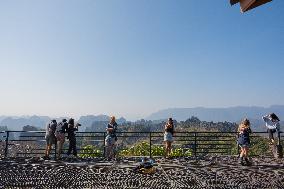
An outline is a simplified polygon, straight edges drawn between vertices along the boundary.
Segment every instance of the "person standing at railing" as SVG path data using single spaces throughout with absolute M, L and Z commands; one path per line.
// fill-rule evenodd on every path
M 241 165 L 245 165 L 243 160 L 245 159 L 246 164 L 249 165 L 250 165 L 250 163 L 248 159 L 248 155 L 250 143 L 250 136 L 249 136 L 251 132 L 250 123 L 251 122 L 247 119 L 244 119 L 239 126 L 238 129 L 239 136 L 238 137 L 238 145 L 240 146 L 241 150 L 240 157 L 240 161 Z
M 113 159 L 115 156 L 115 144 L 117 140 L 117 138 L 116 133 L 118 124 L 117 124 L 114 116 L 111 116 L 110 121 L 106 128 L 107 134 L 105 141 L 105 145 L 106 149 L 105 157 L 109 160 Z
M 68 156 L 71 155 L 71 154 L 73 150 L 73 154 L 76 158 L 77 156 L 76 140 L 76 136 L 75 132 L 78 131 L 78 126 L 80 126 L 79 122 L 75 127 L 75 122 L 73 118 L 72 118 L 70 119 L 69 119 L 68 123 L 68 127 L 67 132 L 68 134 L 67 138 L 69 139 L 69 148 L 67 154 Z
M 165 126 L 164 133 L 164 138 L 166 153 L 166 158 L 168 158 L 170 156 L 171 152 L 173 139 L 174 129 L 173 119 L 171 118 L 169 118 Z
M 277 132 L 279 135 L 280 129 L 280 120 L 276 114 L 275 113 L 271 113 L 271 114 L 264 116 L 262 118 L 266 124 L 267 130 L 267 131 L 269 134 L 270 143 L 271 145 L 275 145 L 274 133 Z
M 46 129 L 46 133 L 45 137 L 46 141 L 46 146 L 45 155 L 44 159 L 50 159 L 50 157 L 49 157 L 52 147 L 53 144 L 56 144 L 57 141 L 56 140 L 55 133 L 57 125 L 57 124 L 56 120 L 52 120 L 47 126 Z
M 58 159 L 61 159 L 61 157 L 64 141 L 65 143 L 65 133 L 66 133 L 68 128 L 68 124 L 66 119 L 63 119 L 62 122 L 60 122 L 57 126 L 55 134 L 57 139 L 58 147 Z

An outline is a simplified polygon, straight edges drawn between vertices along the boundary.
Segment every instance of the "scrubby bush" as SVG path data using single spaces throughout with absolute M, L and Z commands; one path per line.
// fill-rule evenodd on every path
M 90 158 L 99 157 L 103 156 L 103 152 L 95 147 L 96 146 L 90 145 L 88 145 L 84 147 L 83 148 L 79 154 L 79 157 L 84 158 Z
M 140 142 L 131 147 L 130 148 L 121 150 L 118 155 L 121 157 L 134 156 L 149 156 L 150 154 L 150 144 L 147 142 Z M 176 148 L 178 149 L 173 149 L 171 154 L 169 155 L 172 157 L 187 157 L 192 156 L 192 150 L 185 150 L 181 148 Z M 151 150 L 151 155 L 154 156 L 164 156 L 165 154 L 165 150 L 164 146 L 160 146 L 152 145 Z

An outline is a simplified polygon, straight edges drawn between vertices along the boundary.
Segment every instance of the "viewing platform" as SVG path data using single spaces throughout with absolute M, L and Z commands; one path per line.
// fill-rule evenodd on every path
M 72 159 L 62 161 L 44 160 L 37 158 L 12 158 L 0 160 L 0 188 L 74 188 L 115 189 L 119 188 L 123 189 L 128 188 L 134 189 L 149 188 L 157 189 L 178 188 L 182 189 L 227 188 L 237 189 L 241 188 L 270 189 L 284 189 L 284 163 L 283 159 L 276 159 L 269 157 L 265 157 L 251 158 L 252 166 L 240 166 L 238 162 L 238 158 L 234 156 L 207 156 L 200 159 L 190 158 L 165 159 L 161 158 L 156 159 L 157 165 L 155 174 L 142 174 L 133 172 L 133 168 L 138 164 L 137 159 L 133 158 L 122 158 L 115 161 L 105 161 L 101 158 L 72 160 Z
M 236 133 L 230 132 L 182 132 L 176 133 L 173 151 L 180 152 L 167 159 L 162 157 L 158 149 L 162 149 L 163 141 L 163 132 L 118 132 L 117 160 L 108 161 L 103 157 L 105 148 L 104 144 L 105 132 L 77 132 L 78 159 L 64 155 L 62 159 L 58 161 L 54 149 L 50 160 L 43 159 L 45 145 L 44 132 L 38 131 L 34 132 L 10 131 L 0 133 L 1 140 L 0 145 L 0 188 L 77 188 L 112 189 L 122 188 L 136 189 L 145 188 L 162 189 L 173 188 L 188 189 L 192 188 L 201 189 L 205 188 L 212 189 L 220 188 L 229 189 L 249 188 L 260 189 L 284 189 L 284 158 L 275 158 L 273 151 L 267 140 L 266 132 L 254 132 L 251 137 L 252 141 L 250 158 L 251 166 L 241 166 L 238 160 L 238 147 L 236 143 Z M 155 174 L 141 174 L 132 170 L 139 165 L 141 157 L 152 157 L 155 161 Z M 283 133 L 280 133 L 278 140 L 282 143 Z M 69 142 L 65 142 L 65 152 Z M 86 148 L 86 146 L 94 146 L 94 149 Z M 265 152 L 260 150 L 260 148 L 264 148 Z

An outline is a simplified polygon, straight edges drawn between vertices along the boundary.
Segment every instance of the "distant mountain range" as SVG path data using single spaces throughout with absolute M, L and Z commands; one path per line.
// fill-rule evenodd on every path
M 101 122 L 108 122 L 110 119 L 110 117 L 105 115 L 100 115 L 96 116 L 92 115 L 87 115 L 89 116 L 81 116 L 79 120 L 77 121 L 82 125 L 81 130 L 84 131 L 86 130 L 86 128 L 94 127 L 94 124 L 96 125 L 98 125 L 94 123 L 96 123 Z M 116 119 L 116 121 L 119 125 L 120 124 L 127 122 L 128 121 L 124 118 L 122 117 L 118 119 Z
M 172 108 L 159 111 L 150 115 L 146 120 L 151 120 L 158 123 L 171 117 L 178 121 L 184 121 L 193 116 L 198 117 L 200 120 L 205 121 L 222 122 L 226 121 L 231 122 L 238 122 L 246 117 L 250 119 L 254 125 L 257 125 L 257 130 L 261 130 L 265 129 L 263 121 L 261 119 L 262 116 L 267 114 L 273 112 L 277 114 L 281 120 L 284 119 L 284 105 L 276 105 L 278 106 L 262 107 L 258 107 L 254 106 L 250 107 L 240 106 L 241 107 L 219 108 L 205 108 L 201 107 L 193 108 Z M 38 116 L 34 116 L 12 117 L 0 116 L 0 126 L 6 126 L 10 130 L 22 130 L 23 126 L 29 125 L 34 126 L 40 128 L 45 128 L 46 124 L 52 119 L 47 116 Z M 104 127 L 105 123 L 109 121 L 110 117 L 106 115 L 89 115 L 85 116 L 81 116 L 78 122 L 82 124 L 78 131 L 85 131 L 87 127 L 89 129 L 100 130 Z M 118 124 L 126 123 L 127 121 L 124 117 L 117 119 Z M 58 122 L 62 120 L 62 118 L 57 118 Z
M 150 120 L 162 120 L 171 117 L 179 121 L 183 121 L 187 119 L 192 116 L 198 117 L 200 120 L 207 121 L 212 121 L 216 122 L 221 121 L 238 122 L 246 117 L 250 119 L 261 120 L 262 116 L 273 112 L 277 114 L 279 118 L 284 120 L 284 105 L 271 106 L 266 108 L 262 107 L 253 106 L 249 107 L 244 106 L 224 108 L 205 108 L 201 107 L 193 108 L 173 108 L 162 110 L 152 114 L 145 119 Z
M 0 116 L 0 126 L 6 126 L 10 130 L 22 130 L 23 127 L 28 125 L 38 127 L 36 128 L 43 129 L 49 123 L 51 119 L 55 119 L 47 116 L 39 116 L 33 115 L 35 116 L 25 116 L 21 117 L 7 116 Z M 110 117 L 105 115 L 99 115 L 97 116 L 91 115 L 87 116 L 83 116 L 77 121 L 82 125 L 79 129 L 79 131 L 85 131 L 86 128 L 92 126 L 94 122 L 96 122 L 105 121 L 105 122 L 109 121 Z M 116 120 L 119 124 L 126 122 L 126 119 L 122 118 L 120 118 Z M 56 118 L 56 119 L 59 123 L 63 118 L 61 116 L 60 118 Z
M 22 127 L 28 125 L 30 125 L 35 126 L 39 128 L 44 128 L 44 127 L 50 120 L 50 118 L 46 116 L 32 116 L 14 117 L 7 117 L 2 116 L 0 123 L 0 126 L 8 126 L 6 127 L 10 130 L 22 130 Z

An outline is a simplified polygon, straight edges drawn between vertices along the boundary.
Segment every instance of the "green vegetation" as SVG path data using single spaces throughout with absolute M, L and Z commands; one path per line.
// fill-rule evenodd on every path
M 149 156 L 150 154 L 150 146 L 148 142 L 142 142 L 138 143 L 131 147 L 126 149 L 120 150 L 116 153 L 118 153 L 118 157 L 139 156 Z M 84 147 L 83 148 L 83 149 L 79 155 L 79 157 L 84 158 L 100 157 L 103 156 L 103 152 L 92 145 L 88 145 Z M 172 150 L 171 157 L 189 157 L 193 154 L 192 150 L 185 149 L 181 148 L 176 148 Z M 165 148 L 163 146 L 159 146 L 153 145 L 151 150 L 152 154 L 152 156 L 164 156 L 165 152 Z
M 79 155 L 80 158 L 90 158 L 97 157 L 101 157 L 103 156 L 103 152 L 95 147 L 96 146 L 90 145 L 86 145 L 88 146 L 83 147 L 83 151 L 82 149 Z
M 225 137 L 223 136 L 218 136 L 214 137 L 212 141 L 208 140 L 202 141 L 198 141 L 197 146 L 197 156 L 209 154 L 230 155 L 237 155 L 239 150 L 234 135 Z M 135 143 L 132 147 L 126 147 L 117 151 L 118 157 L 143 156 L 150 156 L 150 146 L 149 142 L 143 141 Z M 271 155 L 271 153 L 268 142 L 268 139 L 264 137 L 254 135 L 251 139 L 250 156 Z M 178 147 L 173 147 L 172 152 L 170 156 L 173 157 L 190 157 L 194 155 L 194 145 L 189 145 L 183 144 L 177 148 Z M 100 157 L 103 156 L 103 151 L 99 149 L 93 145 L 88 145 L 83 148 L 79 157 L 84 158 Z M 165 156 L 165 147 L 161 145 L 152 145 L 151 152 L 152 156 Z M 211 134 L 207 133 L 196 139 L 201 140 L 205 138 Z
M 269 148 L 269 142 L 267 138 L 261 137 L 260 136 L 252 138 L 251 143 L 250 150 L 249 154 L 252 156 L 264 155 L 268 155 L 272 153 L 271 152 Z

